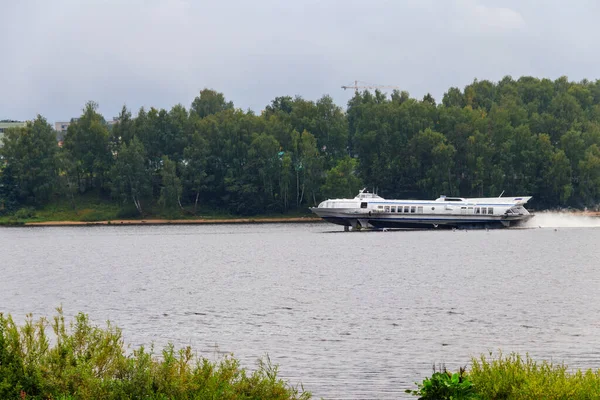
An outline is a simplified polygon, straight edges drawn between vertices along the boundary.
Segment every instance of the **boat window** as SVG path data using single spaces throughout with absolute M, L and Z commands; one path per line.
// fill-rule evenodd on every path
M 396 211 L 396 206 L 391 206 L 391 210 L 389 210 L 393 213 L 397 212 Z
M 480 208 L 479 207 L 475 207 L 475 214 L 480 214 Z
M 416 206 L 411 206 L 410 212 L 413 213 L 417 212 L 416 211 Z
M 487 209 L 486 207 L 482 207 L 481 209 L 481 213 L 483 214 L 487 214 Z
M 462 210 L 464 210 L 468 207 L 461 207 Z
M 431 207 L 432 212 L 434 209 L 435 211 L 435 207 Z
M 493 209 L 494 208 L 490 207 L 488 209 L 488 214 L 491 214 L 489 215 L 493 214 Z
M 390 212 L 390 206 L 385 206 L 384 212 L 385 211 L 386 212 Z
M 379 204 L 378 209 L 382 210 L 384 208 L 382 207 L 384 206 L 380 205 Z
M 418 213 L 422 214 L 423 212 L 423 206 L 418 206 L 417 210 L 417 214 Z
M 404 213 L 408 213 L 409 211 L 409 206 L 404 206 Z
M 368 204 L 367 202 L 361 202 L 361 208 L 366 209 Z

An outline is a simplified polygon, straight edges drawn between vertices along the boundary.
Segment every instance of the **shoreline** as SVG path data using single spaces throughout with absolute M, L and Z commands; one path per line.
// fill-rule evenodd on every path
M 280 217 L 268 218 L 264 217 L 262 218 L 235 218 L 207 219 L 203 218 L 193 219 L 146 219 L 140 220 L 128 219 L 124 219 L 97 221 L 55 221 L 33 222 L 25 222 L 17 226 L 32 227 L 47 226 L 88 226 L 92 225 L 109 226 L 124 226 L 147 225 L 192 225 L 233 224 L 257 224 L 280 223 L 308 223 L 325 222 L 321 218 L 309 217 Z
M 220 218 L 169 219 L 154 218 L 142 219 L 115 219 L 96 221 L 63 220 L 34 222 L 18 221 L 10 223 L 0 222 L 0 227 L 49 227 L 72 226 L 90 226 L 94 225 L 103 226 L 128 226 L 151 225 L 215 225 L 238 224 L 263 224 L 286 223 L 324 223 L 326 221 L 318 217 L 306 216 L 308 217 L 274 217 Z M 555 213 L 559 215 L 585 217 L 600 218 L 600 212 L 596 211 L 579 211 L 556 212 L 550 211 L 540 211 L 533 214 L 538 215 L 543 215 L 549 213 Z

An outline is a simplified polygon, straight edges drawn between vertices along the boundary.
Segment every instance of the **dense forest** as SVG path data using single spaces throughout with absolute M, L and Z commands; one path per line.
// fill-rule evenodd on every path
M 418 101 L 404 91 L 395 91 L 388 96 L 380 91 L 356 93 L 344 110 L 326 95 L 315 102 L 298 97 L 277 97 L 259 115 L 236 108 L 220 93 L 204 88 L 187 108 L 179 104 L 169 109 L 140 109 L 135 116 L 124 106 L 116 124 L 109 126 L 92 101 L 86 104 L 79 119 L 73 120 L 58 147 L 55 131 L 41 115 L 24 127 L 7 129 L 0 152 L 0 213 L 11 213 L 23 207 L 41 207 L 54 202 L 67 202 L 75 209 L 83 196 L 96 196 L 104 201 L 118 203 L 129 216 L 166 212 L 193 214 L 209 209 L 240 215 L 268 214 L 304 210 L 326 198 L 354 196 L 363 185 L 375 189 L 385 198 L 434 198 L 441 194 L 466 196 L 533 195 L 536 208 L 573 207 L 596 207 L 600 201 L 600 81 L 570 82 L 565 76 L 555 80 L 522 77 L 517 80 L 507 77 L 496 83 L 476 80 L 463 89 L 450 88 L 438 104 L 430 94 Z

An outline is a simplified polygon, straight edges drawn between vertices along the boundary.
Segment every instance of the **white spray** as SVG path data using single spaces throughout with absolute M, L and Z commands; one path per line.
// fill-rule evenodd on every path
M 593 216 L 582 214 L 563 212 L 536 212 L 534 217 L 523 226 L 529 228 L 547 228 L 570 227 L 600 227 L 600 216 Z

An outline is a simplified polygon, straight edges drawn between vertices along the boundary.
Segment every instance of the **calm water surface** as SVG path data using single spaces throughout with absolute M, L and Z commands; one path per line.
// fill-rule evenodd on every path
M 528 352 L 535 358 L 550 359 L 580 368 L 600 368 L 600 228 L 527 229 L 487 231 L 341 232 L 341 227 L 326 224 L 274 225 L 0 228 L 0 311 L 21 319 L 29 312 L 50 317 L 61 303 L 67 316 L 83 311 L 99 324 L 108 319 L 123 329 L 126 342 L 133 347 L 154 342 L 159 348 L 169 341 L 179 346 L 190 345 L 200 354 L 214 360 L 224 353 L 234 353 L 247 368 L 255 368 L 257 359 L 267 353 L 280 367 L 281 374 L 292 383 L 301 383 L 318 398 L 405 398 L 403 391 L 431 372 L 433 362 L 456 368 L 469 362 L 470 356 L 493 350 Z

